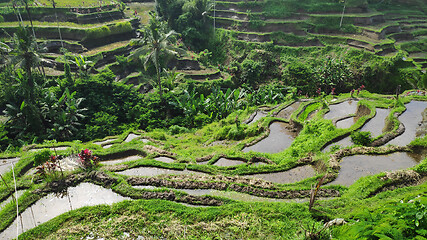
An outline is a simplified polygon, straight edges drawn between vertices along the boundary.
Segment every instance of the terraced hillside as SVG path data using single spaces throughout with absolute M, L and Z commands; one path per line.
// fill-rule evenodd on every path
M 75 56 L 84 55 L 88 61 L 96 63 L 93 70 L 95 72 L 109 64 L 114 63 L 116 55 L 128 56 L 132 49 L 129 44 L 131 39 L 137 36 L 136 30 L 147 21 L 148 11 L 154 9 L 154 3 L 136 4 L 129 6 L 117 2 L 107 3 L 95 1 L 75 2 L 58 1 L 54 8 L 51 3 L 42 1 L 35 1 L 28 11 L 22 6 L 18 5 L 14 8 L 10 2 L 0 9 L 4 21 L 0 22 L 0 37 L 7 43 L 20 25 L 27 26 L 31 28 L 38 41 L 39 45 L 43 48 L 44 65 L 48 75 L 62 75 L 64 71 L 64 59 L 63 54 L 60 50 L 63 46 L 67 51 L 67 58 L 73 61 Z M 75 71 L 78 65 L 71 64 L 71 68 Z
M 403 197 L 408 208 L 411 202 L 426 201 L 420 194 L 425 191 L 426 162 L 425 131 L 427 104 L 425 92 L 410 91 L 403 93 L 399 101 L 391 98 L 363 91 L 356 95 L 346 94 L 318 99 L 290 99 L 279 104 L 237 111 L 221 122 L 216 122 L 194 132 L 176 133 L 160 129 L 152 132 L 128 131 L 121 135 L 84 143 L 77 141 L 25 146 L 21 152 L 10 155 L 3 154 L 0 170 L 5 184 L 0 185 L 0 217 L 5 220 L 0 223 L 0 239 L 15 238 L 17 225 L 22 239 L 50 239 L 56 236 L 111 238 L 123 236 L 131 238 L 170 238 L 180 236 L 184 238 L 218 236 L 234 238 L 243 235 L 258 239 L 267 236 L 278 239 L 302 237 L 300 220 L 310 224 L 322 221 L 330 222 L 333 236 L 340 236 L 339 230 L 354 226 L 345 223 L 361 224 L 360 211 L 374 211 L 379 206 L 396 205 Z M 352 140 L 356 143 L 343 144 L 351 133 L 357 133 L 359 128 L 372 133 L 372 141 L 367 142 Z M 257 135 L 239 140 L 232 140 L 232 131 L 238 121 L 244 131 L 260 130 Z M 12 162 L 16 176 L 21 218 L 17 218 L 13 194 Z M 34 168 L 33 163 L 42 163 L 51 154 L 59 156 L 48 161 L 56 164 L 53 170 Z M 319 182 L 321 186 L 315 194 L 320 200 L 313 206 L 311 187 Z M 114 203 L 112 206 L 79 207 Z M 403 226 L 390 222 L 390 226 L 398 228 Z M 245 224 L 253 224 L 257 229 L 247 228 Z M 101 165 L 85 162 L 91 159 Z M 202 211 L 211 216 L 204 219 Z M 165 232 L 160 230 L 164 228 L 175 228 Z M 66 197 L 53 194 L 60 192 Z M 135 218 L 134 213 L 143 214 Z M 92 220 L 97 213 L 97 221 Z M 360 210 L 361 205 L 367 206 Z
M 298 6 L 287 5 L 279 1 L 265 0 L 267 1 L 216 1 L 215 11 L 211 11 L 211 16 L 215 18 L 216 26 L 230 32 L 237 40 L 249 42 L 271 42 L 275 45 L 295 47 L 308 47 L 312 46 L 319 47 L 330 45 L 337 45 L 365 50 L 383 56 L 391 56 L 399 50 L 403 50 L 409 53 L 407 61 L 413 61 L 416 65 L 425 70 L 426 66 L 426 32 L 427 16 L 423 9 L 413 10 L 382 9 L 381 5 L 375 4 L 360 6 L 346 7 L 341 3 L 323 3 Z

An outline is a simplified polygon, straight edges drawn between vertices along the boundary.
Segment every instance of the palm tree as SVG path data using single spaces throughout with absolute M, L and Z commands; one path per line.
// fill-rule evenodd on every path
M 157 84 L 159 88 L 160 97 L 162 97 L 162 89 L 160 75 L 161 66 L 160 60 L 160 56 L 166 54 L 176 55 L 181 54 L 185 54 L 185 50 L 175 47 L 170 44 L 170 40 L 172 36 L 177 35 L 176 31 L 167 31 L 166 23 L 162 21 L 157 17 L 155 13 L 150 13 L 151 18 L 150 19 L 149 24 L 145 26 L 143 30 L 144 36 L 142 40 L 137 42 L 143 46 L 139 48 L 130 56 L 134 58 L 144 56 L 144 68 L 147 69 L 148 63 L 151 61 L 154 65 L 156 69 L 157 80 Z
M 27 74 L 28 82 L 28 87 L 34 87 L 34 84 L 32 76 L 32 68 L 38 65 L 42 60 L 39 54 L 39 49 L 37 45 L 36 40 L 26 27 L 20 25 L 17 30 L 12 39 L 12 49 L 9 53 L 8 59 L 8 63 L 16 67 L 20 67 L 24 69 Z
M 28 3 L 29 3 L 29 0 L 22 0 L 25 6 L 25 9 L 27 13 L 30 23 L 32 30 L 32 31 L 34 38 L 36 38 L 34 29 L 33 24 L 33 23 L 32 19 L 31 14 Z

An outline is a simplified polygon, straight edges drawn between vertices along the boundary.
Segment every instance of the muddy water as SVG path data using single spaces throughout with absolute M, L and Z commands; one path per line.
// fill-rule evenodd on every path
M 26 209 L 22 214 L 22 221 L 23 229 L 21 228 L 21 224 L 19 221 L 19 233 L 26 231 L 59 215 L 74 209 L 80 208 L 86 206 L 92 206 L 102 204 L 111 204 L 125 200 L 131 199 L 123 197 L 115 193 L 110 189 L 106 189 L 90 183 L 82 183 L 77 186 L 68 188 L 68 196 L 60 197 L 52 193 L 42 198 L 29 208 Z M 11 239 L 16 237 L 17 219 L 6 230 L 0 233 L 0 239 Z
M 137 160 L 142 158 L 143 157 L 136 155 L 132 155 L 134 156 L 129 156 L 124 158 L 114 159 L 115 160 L 101 161 L 100 163 L 107 165 L 113 165 L 129 161 L 132 161 Z
M 291 115 L 294 111 L 298 109 L 301 103 L 302 102 L 294 102 L 294 103 L 282 110 L 275 116 L 279 118 L 289 119 Z
M 124 142 L 128 142 L 132 141 L 132 140 L 137 138 L 141 136 L 136 134 L 130 133 L 126 138 L 124 141 Z
M 371 132 L 371 137 L 375 137 L 382 134 L 385 126 L 385 121 L 387 117 L 390 113 L 390 109 L 386 109 L 376 108 L 376 115 L 364 125 L 361 129 L 361 131 L 367 131 Z
M 187 169 L 183 170 L 166 169 L 162 168 L 148 167 L 138 167 L 140 168 L 135 168 L 124 170 L 126 171 L 116 172 L 119 174 L 130 176 L 146 176 L 150 177 L 167 174 L 166 175 L 172 174 L 176 175 L 189 174 L 206 175 L 206 173 L 188 170 Z
M 346 137 L 345 138 L 338 141 L 334 143 L 330 144 L 322 150 L 322 152 L 326 152 L 330 151 L 331 148 L 336 145 L 341 146 L 339 147 L 343 148 L 353 145 L 353 141 L 352 143 L 351 138 L 350 136 Z
M 411 167 L 415 165 L 419 162 L 422 157 L 421 155 L 416 155 L 404 152 L 400 152 L 387 155 L 357 155 L 343 158 L 339 165 L 341 166 L 338 177 L 331 184 L 338 184 L 346 186 L 350 186 L 352 184 L 362 176 L 373 175 L 381 172 L 397 170 L 404 169 Z
M 267 114 L 266 113 L 261 111 L 257 111 L 255 117 L 249 122 L 246 124 L 251 124 L 261 119 L 262 118 L 267 116 Z
M 19 161 L 19 158 L 9 158 L 7 159 L 0 159 L 0 174 L 2 174 L 2 175 L 11 170 L 11 163 L 15 163 L 14 164 Z
M 343 103 L 329 105 L 330 111 L 324 115 L 324 118 L 327 119 L 332 119 L 337 118 L 344 117 L 350 114 L 355 114 L 357 109 L 357 102 L 359 101 L 348 100 L 350 101 L 341 102 Z
M 418 125 L 422 122 L 422 113 L 427 107 L 427 102 L 417 101 L 413 101 L 405 105 L 407 109 L 398 119 L 404 124 L 405 128 L 405 132 L 401 135 L 390 141 L 386 144 L 391 144 L 400 146 L 404 146 L 408 145 L 411 141 L 415 139 Z
M 167 157 L 160 156 L 162 157 L 158 157 L 154 158 L 155 160 L 160 161 L 166 163 L 173 163 L 175 160 L 171 158 Z
M 339 128 L 350 128 L 356 121 L 357 120 L 353 117 L 349 118 L 348 118 L 338 121 L 337 120 L 336 127 Z
M 292 183 L 300 181 L 305 179 L 311 177 L 315 176 L 315 171 L 311 166 L 307 165 L 299 167 L 298 167 L 291 169 L 287 171 L 272 173 L 267 173 L 251 175 L 247 175 L 248 177 L 259 178 L 264 180 L 282 184 L 288 183 Z
M 247 163 L 245 161 L 237 160 L 233 160 L 225 158 L 220 158 L 220 159 L 213 164 L 213 165 L 218 166 L 225 167 L 238 165 L 245 164 Z
M 243 149 L 243 152 L 247 152 L 251 151 L 267 153 L 277 153 L 282 151 L 291 145 L 293 141 L 297 134 L 297 133 L 289 130 L 289 124 L 282 122 L 273 122 L 270 126 L 270 133 L 268 137 L 253 145 Z

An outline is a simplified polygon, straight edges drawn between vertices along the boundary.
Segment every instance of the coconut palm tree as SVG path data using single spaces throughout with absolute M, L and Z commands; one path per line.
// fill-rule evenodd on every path
M 161 62 L 160 57 L 165 54 L 176 55 L 181 54 L 185 54 L 185 50 L 175 47 L 170 44 L 170 40 L 173 35 L 179 35 L 174 31 L 167 31 L 166 23 L 162 21 L 157 17 L 155 13 L 150 13 L 151 18 L 150 19 L 149 24 L 145 26 L 143 30 L 144 36 L 138 43 L 143 45 L 135 51 L 131 56 L 133 58 L 138 58 L 142 56 L 144 57 L 144 68 L 146 69 L 150 61 L 154 64 L 156 71 L 157 80 L 157 84 L 159 88 L 160 97 L 162 97 L 162 89 L 160 76 L 161 66 Z
M 34 87 L 34 84 L 32 76 L 32 68 L 39 65 L 42 60 L 41 56 L 39 55 L 40 49 L 37 45 L 36 40 L 27 28 L 23 26 L 19 26 L 17 30 L 12 39 L 12 47 L 6 62 L 16 67 L 20 67 L 25 70 L 26 74 L 27 74 L 28 84 L 29 87 Z

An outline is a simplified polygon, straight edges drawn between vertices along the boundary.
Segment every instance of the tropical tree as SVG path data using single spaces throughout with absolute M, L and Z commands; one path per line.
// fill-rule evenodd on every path
M 157 17 L 155 13 L 150 13 L 150 19 L 149 24 L 145 26 L 143 30 L 144 36 L 141 40 L 136 43 L 143 45 L 135 51 L 130 57 L 135 58 L 144 57 L 144 67 L 146 70 L 150 61 L 154 64 L 156 70 L 157 82 L 158 87 L 160 96 L 162 96 L 162 89 L 160 76 L 161 68 L 161 57 L 167 54 L 172 55 L 185 54 L 185 50 L 172 46 L 170 41 L 173 36 L 178 34 L 174 31 L 167 31 L 167 27 L 166 23 L 162 21 Z
M 40 49 L 37 45 L 36 40 L 27 28 L 23 26 L 18 26 L 17 30 L 12 39 L 12 47 L 10 52 L 8 58 L 7 62 L 12 65 L 24 69 L 27 75 L 28 83 L 29 87 L 33 87 L 34 85 L 32 74 L 32 68 L 38 66 L 42 60 L 40 53 Z

